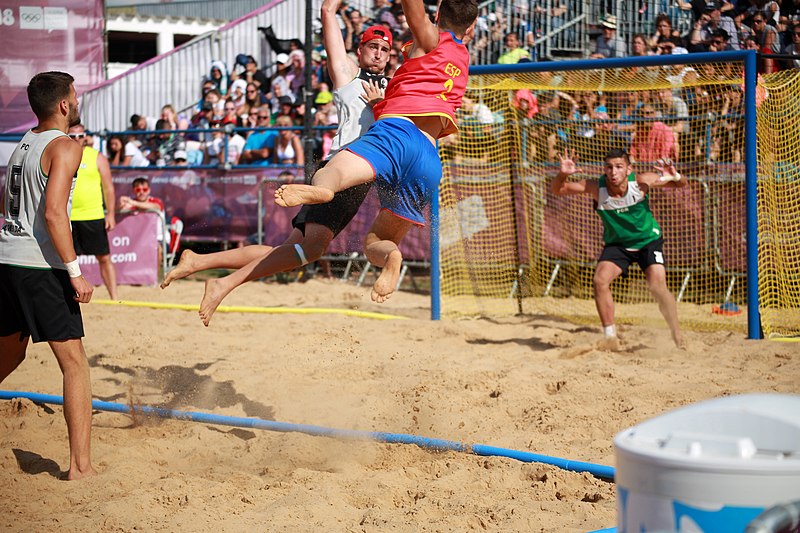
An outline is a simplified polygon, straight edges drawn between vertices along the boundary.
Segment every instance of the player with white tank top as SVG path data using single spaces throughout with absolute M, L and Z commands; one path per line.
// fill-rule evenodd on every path
M 7 167 L 0 237 L 0 373 L 0 383 L 23 362 L 29 340 L 49 343 L 63 373 L 64 393 L 64 414 L 68 429 L 70 452 L 69 480 L 95 475 L 90 456 L 91 412 L 91 389 L 88 364 L 82 342 L 84 332 L 79 303 L 90 302 L 94 287 L 82 276 L 73 245 L 69 217 L 72 195 L 81 158 L 81 146 L 66 135 L 68 128 L 79 123 L 78 102 L 71 75 L 60 72 L 46 72 L 35 75 L 30 81 L 27 90 L 29 102 L 38 119 L 38 126 L 26 133 L 13 152 Z

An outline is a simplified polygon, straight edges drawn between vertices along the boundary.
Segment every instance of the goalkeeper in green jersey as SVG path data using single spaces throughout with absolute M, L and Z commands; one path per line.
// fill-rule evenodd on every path
M 674 163 L 668 160 L 659 160 L 654 166 L 657 172 L 634 173 L 628 153 L 620 149 L 611 149 L 605 157 L 605 170 L 598 180 L 586 179 L 567 181 L 568 176 L 581 172 L 576 163 L 574 153 L 566 151 L 560 156 L 560 171 L 551 184 L 552 193 L 559 195 L 590 194 L 595 202 L 595 208 L 602 221 L 604 229 L 604 247 L 597 264 L 593 280 L 595 302 L 608 345 L 617 350 L 619 346 L 614 317 L 614 303 L 610 284 L 621 275 L 626 275 L 629 266 L 636 261 L 645 274 L 649 289 L 658 303 L 659 309 L 669 326 L 673 340 L 678 347 L 683 347 L 683 341 L 679 326 L 675 299 L 667 287 L 662 232 L 649 207 L 648 193 L 652 187 L 684 187 L 688 182 L 676 171 Z

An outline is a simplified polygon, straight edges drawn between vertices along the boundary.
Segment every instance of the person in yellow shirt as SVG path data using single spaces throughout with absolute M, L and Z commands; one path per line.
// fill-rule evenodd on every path
M 507 51 L 499 56 L 497 63 L 500 64 L 513 64 L 518 63 L 521 58 L 525 58 L 530 59 L 530 54 L 526 49 L 522 48 L 518 35 L 514 32 L 510 32 L 506 34 L 504 42 L 507 49 Z
M 72 206 L 70 216 L 74 246 L 77 255 L 95 255 L 99 265 L 100 273 L 111 299 L 118 300 L 115 268 L 111 260 L 107 232 L 115 228 L 115 211 L 116 201 L 109 163 L 106 157 L 87 144 L 87 138 L 84 126 L 80 124 L 69 128 L 69 136 L 82 145 L 82 157 L 73 194 Z

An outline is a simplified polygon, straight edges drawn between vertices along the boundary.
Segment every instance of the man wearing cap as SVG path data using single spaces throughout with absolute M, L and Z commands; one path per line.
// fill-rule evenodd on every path
M 423 0 L 400 0 L 413 39 L 402 46 L 405 60 L 387 86 L 385 98 L 374 107 L 376 120 L 366 133 L 336 154 L 326 166 L 315 173 L 311 185 L 286 184 L 275 191 L 275 204 L 286 207 L 303 204 L 322 204 L 330 202 L 336 194 L 347 188 L 375 181 L 382 208 L 365 238 L 364 252 L 371 263 L 382 269 L 372 288 L 371 299 L 377 303 L 385 302 L 395 292 L 404 258 L 399 245 L 412 226 L 425 226 L 424 210 L 431 202 L 444 172 L 437 146 L 438 140 L 458 131 L 456 115 L 467 87 L 470 58 L 467 43 L 473 39 L 478 13 L 477 0 L 440 0 L 432 21 Z
M 740 46 L 737 29 L 734 21 L 730 17 L 722 15 L 719 2 L 712 0 L 706 2 L 705 8 L 701 16 L 695 23 L 689 39 L 692 47 L 692 51 L 707 51 L 713 34 L 717 30 L 721 29 L 728 33 L 729 38 L 728 43 L 729 49 L 738 50 Z
M 602 35 L 598 36 L 595 43 L 595 52 L 590 56 L 593 58 L 602 58 L 625 57 L 627 53 L 626 43 L 616 35 L 617 25 L 617 18 L 612 15 L 607 15 L 601 19 L 600 23 L 602 31 Z
M 289 271 L 319 259 L 326 250 L 332 239 L 343 230 L 355 215 L 370 189 L 371 184 L 367 183 L 338 192 L 330 203 L 302 207 L 292 223 L 294 229 L 283 245 L 276 247 L 254 245 L 200 256 L 188 250 L 183 253 L 176 268 L 169 272 L 162 286 L 166 287 L 172 280 L 182 278 L 201 270 L 224 267 L 241 269 L 208 285 L 201 306 L 201 318 L 206 325 L 223 298 L 236 287 L 248 281 L 283 271 Z M 322 164 L 365 132 L 374 121 L 372 105 L 381 98 L 388 81 L 383 75 L 392 45 L 392 34 L 384 26 L 373 26 L 363 32 L 357 54 L 357 64 L 346 51 L 336 16 L 340 0 L 324 0 L 321 7 L 325 53 L 329 73 L 333 86 L 333 93 L 322 91 L 317 95 L 316 104 L 326 105 L 325 100 L 331 99 L 337 108 L 338 126 L 329 156 Z

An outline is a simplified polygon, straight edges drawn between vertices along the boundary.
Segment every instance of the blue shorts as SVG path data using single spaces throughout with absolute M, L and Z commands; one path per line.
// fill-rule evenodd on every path
M 372 124 L 367 132 L 355 141 L 348 145 L 346 149 L 366 160 L 373 168 L 376 178 L 376 187 L 382 208 L 387 209 L 396 215 L 419 225 L 424 225 L 423 208 L 430 203 L 432 195 L 436 192 L 442 177 L 442 166 L 437 149 L 412 121 L 400 118 L 388 118 L 379 120 Z

